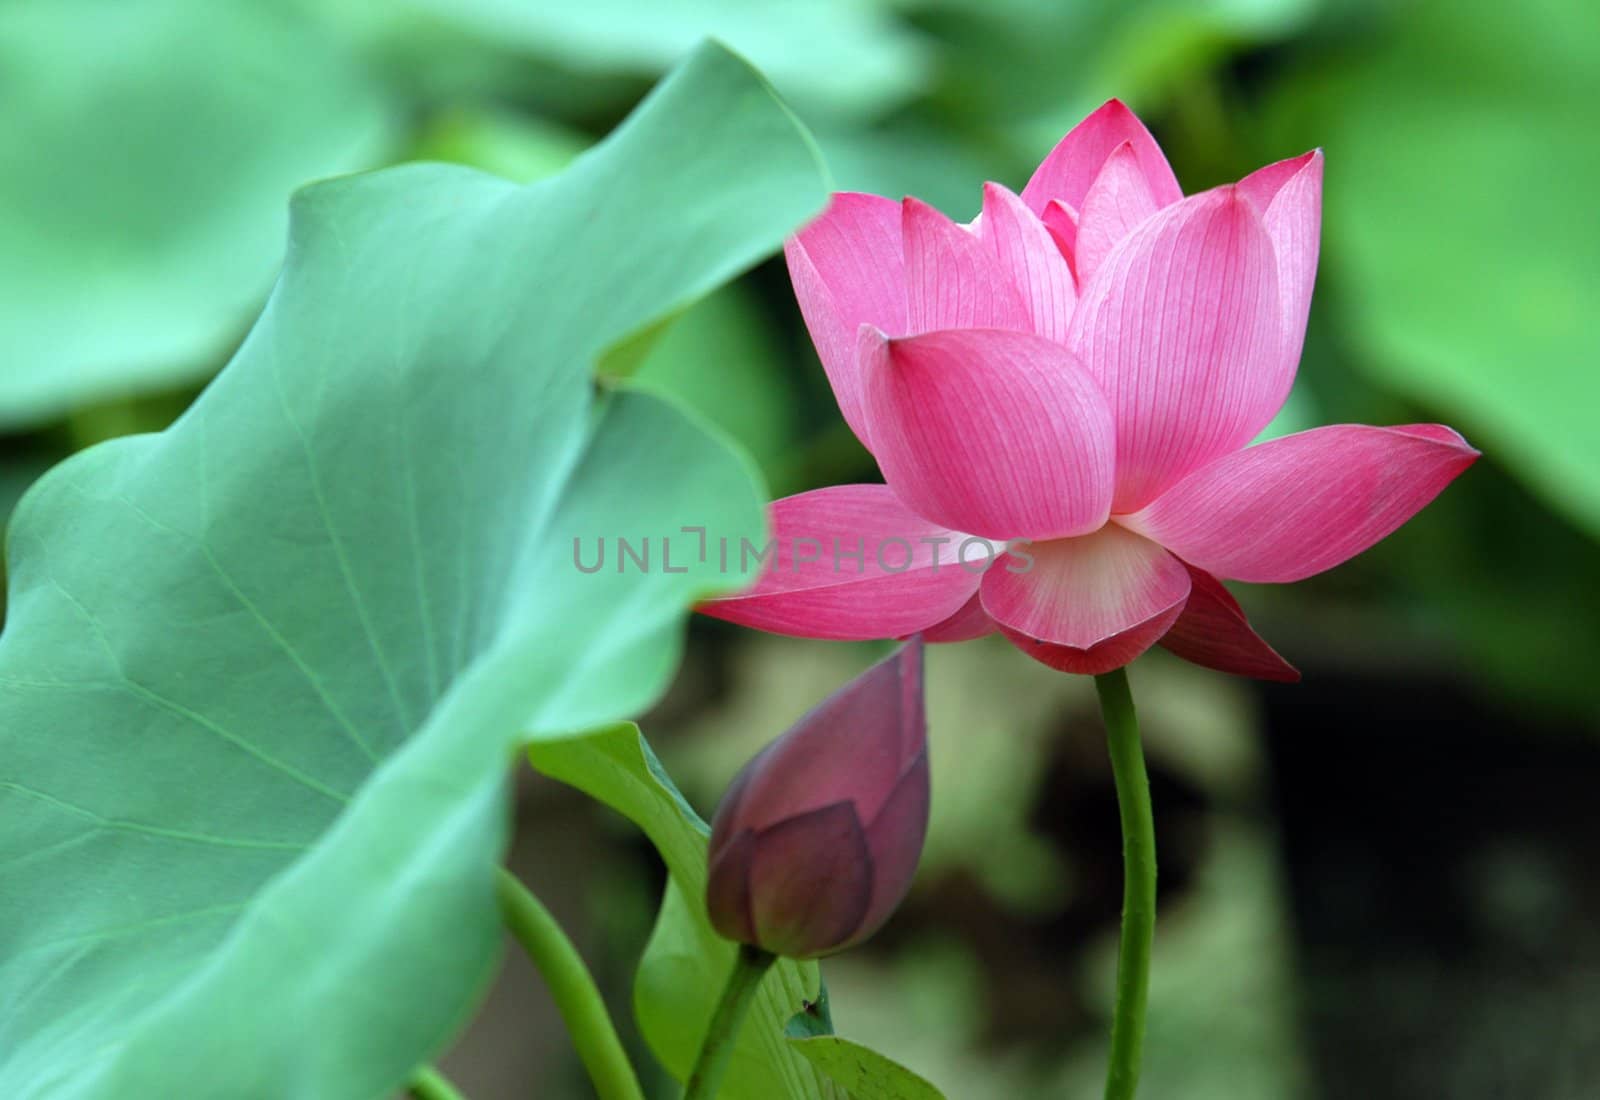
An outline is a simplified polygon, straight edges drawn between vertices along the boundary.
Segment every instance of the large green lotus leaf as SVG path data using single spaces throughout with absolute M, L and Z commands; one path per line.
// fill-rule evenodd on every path
M 311 179 L 372 164 L 387 142 L 390 113 L 379 85 L 345 49 L 283 0 L 243 0 L 215 5 L 184 0 L 57 0 L 0 5 L 0 274 L 0 428 L 24 425 L 60 414 L 82 401 L 151 389 L 194 378 L 220 363 L 266 295 L 282 254 L 287 198 L 294 188 Z
M 674 785 L 635 726 L 624 725 L 581 740 L 555 741 L 532 746 L 528 752 L 533 766 L 611 806 L 645 832 L 669 868 L 669 883 L 635 986 L 635 1010 L 641 1030 L 656 1056 L 680 1081 L 688 1076 L 734 958 L 735 947 L 712 930 L 704 908 L 709 828 Z M 818 965 L 784 960 L 771 969 L 737 1041 L 721 1095 L 731 1100 L 801 1100 L 840 1097 L 845 1094 L 785 1045 L 785 1023 L 820 996 Z
M 695 597 L 741 582 L 696 562 L 693 534 L 676 539 L 669 573 L 656 540 L 652 571 L 577 570 L 575 540 L 660 538 L 687 524 L 759 538 L 761 505 L 746 465 L 660 398 L 620 392 L 597 400 L 590 373 L 599 353 L 750 265 L 824 202 L 812 146 L 754 72 L 720 48 L 705 47 L 611 138 L 560 176 L 523 188 L 466 169 L 418 165 L 315 186 L 296 196 L 285 273 L 238 356 L 173 428 L 96 446 L 53 470 L 21 502 L 10 529 L 11 602 L 0 658 L 0 1093 L 17 1097 L 377 1097 L 442 1047 L 480 991 L 499 943 L 492 873 L 506 838 L 507 770 L 518 742 L 584 731 L 646 705 L 674 667 L 682 611 Z
M 1459 5 L 1441 2 L 1397 6 L 1339 56 L 1319 66 L 1298 65 L 1282 90 L 1279 117 L 1283 150 L 1326 145 L 1325 277 L 1347 333 L 1379 381 L 1442 413 L 1511 467 L 1551 504 L 1600 535 L 1600 436 L 1593 417 L 1600 404 L 1599 349 L 1591 306 L 1600 296 L 1600 218 L 1595 218 L 1592 181 L 1600 174 L 1600 148 L 1594 140 L 1593 105 L 1600 100 L 1600 26 L 1583 0 L 1540 0 L 1530 4 L 1484 6 L 1465 19 Z

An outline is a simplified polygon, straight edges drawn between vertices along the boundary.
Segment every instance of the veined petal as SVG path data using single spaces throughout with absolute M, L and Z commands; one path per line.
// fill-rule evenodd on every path
M 864 427 L 857 362 L 857 334 L 862 324 L 870 324 L 895 335 L 906 333 L 906 297 L 900 203 L 875 195 L 847 192 L 834 194 L 826 211 L 785 243 L 785 255 L 800 308 L 843 415 L 860 440 L 870 448 Z
M 1100 107 L 1065 136 L 1038 167 L 1020 196 L 1030 209 L 1041 215 L 1050 200 L 1059 200 L 1079 211 L 1092 184 L 1111 153 L 1124 143 L 1130 143 L 1159 208 L 1180 200 L 1182 192 L 1163 153 L 1144 125 L 1124 104 L 1114 98 Z
M 1182 613 L 1160 641 L 1162 646 L 1181 658 L 1204 667 L 1243 676 L 1283 682 L 1297 682 L 1301 675 L 1253 630 L 1237 601 L 1221 582 L 1204 571 L 1190 566 L 1191 590 Z
M 1162 547 L 1112 523 L 1091 535 L 1016 547 L 984 576 L 980 589 L 982 603 L 1011 641 L 1037 660 L 1066 671 L 1099 673 L 1127 663 L 1155 643 L 1180 615 L 1190 588 L 1188 569 Z
M 985 636 L 996 631 L 998 626 L 983 608 L 979 594 L 975 592 L 966 604 L 947 619 L 926 629 L 922 633 L 924 640 L 930 643 L 961 642 Z
M 1415 425 L 1392 428 L 1337 424 L 1280 438 L 1227 455 L 1184 478 L 1145 508 L 1120 520 L 1125 526 L 1161 543 L 1185 560 L 1220 577 L 1259 582 L 1292 582 L 1336 566 L 1390 534 L 1431 500 L 1480 455 L 1457 434 L 1443 425 Z
M 771 557 L 755 586 L 742 595 L 709 601 L 698 608 L 707 615 L 778 634 L 840 640 L 864 640 L 907 636 L 944 621 L 960 610 L 976 591 L 982 569 L 1000 548 L 928 521 L 909 510 L 885 485 L 844 485 L 782 498 L 769 507 Z M 730 547 L 728 565 L 753 562 L 766 547 Z
M 1264 166 L 1239 180 L 1237 186 L 1256 206 L 1259 211 L 1264 215 L 1283 186 L 1300 173 L 1315 160 L 1317 164 L 1317 174 L 1320 179 L 1320 166 L 1323 158 L 1320 150 L 1312 150 L 1298 156 L 1278 161 Z
M 1238 186 L 1262 212 L 1264 225 L 1276 254 L 1281 315 L 1281 359 L 1272 376 L 1280 392 L 1279 406 L 1292 386 L 1304 341 L 1319 255 L 1324 157 L 1319 149 L 1267 166 L 1241 180 Z
M 750 907 L 757 940 L 769 950 L 794 958 L 808 958 L 847 942 L 861 927 L 873 899 L 873 866 L 868 840 L 851 802 L 843 801 L 785 820 L 761 832 L 755 839 L 750 856 Z
M 902 203 L 902 223 L 907 301 L 907 332 L 914 334 L 953 328 L 997 328 L 1030 331 L 1032 325 L 1022 297 L 991 247 L 986 246 L 975 233 L 961 227 L 934 208 L 912 197 Z
M 1112 403 L 1117 434 L 1115 512 L 1135 511 L 1187 473 L 1248 441 L 1277 409 L 1282 396 L 1271 372 L 1279 360 L 1280 326 L 1275 255 L 1254 205 L 1230 186 L 1188 198 L 1151 216 L 1115 247 L 1082 292 L 1067 341 Z
M 1079 227 L 1079 216 L 1077 210 L 1057 200 L 1052 200 L 1045 208 L 1042 219 L 1063 256 L 1074 273 L 1074 277 L 1080 287 L 1082 282 L 1077 276 L 1075 256 L 1076 240 Z
M 870 328 L 863 328 L 861 351 L 869 426 L 886 481 L 905 505 L 933 522 L 990 538 L 1054 538 L 1096 530 L 1109 514 L 1113 444 L 1110 411 L 1101 392 L 1063 346 L 1031 333 L 984 329 L 947 330 L 892 341 Z
M 873 933 L 887 921 L 911 887 L 926 836 L 930 799 L 930 770 L 925 749 L 908 767 L 891 794 L 865 829 L 867 842 L 875 874 L 871 903 L 852 942 L 858 942 Z
M 1086 195 L 1079 217 L 1074 249 L 1076 271 L 1079 279 L 1087 283 L 1115 246 L 1137 226 L 1159 209 L 1131 143 L 1124 143 L 1111 154 Z
M 1077 296 L 1076 283 L 1067 262 L 1046 225 L 1011 192 L 997 183 L 986 183 L 984 189 L 983 211 L 976 227 L 979 237 L 991 246 L 1009 280 L 1020 293 L 1031 322 L 1032 331 L 1055 341 L 1064 341 Z

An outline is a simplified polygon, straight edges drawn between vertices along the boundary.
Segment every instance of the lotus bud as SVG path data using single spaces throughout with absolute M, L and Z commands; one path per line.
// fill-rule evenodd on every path
M 808 958 L 836 952 L 864 940 L 884 924 L 910 887 L 926 834 L 930 794 L 923 695 L 922 644 L 918 637 L 829 697 L 748 763 L 730 786 L 715 815 L 709 849 L 708 909 L 712 924 L 722 936 L 786 957 Z

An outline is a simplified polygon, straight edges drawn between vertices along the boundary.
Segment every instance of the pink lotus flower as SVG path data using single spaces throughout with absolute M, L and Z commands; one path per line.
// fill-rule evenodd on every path
M 1063 671 L 1098 674 L 1123 665 L 1156 643 L 1201 665 L 1274 680 L 1299 676 L 1253 629 L 1220 580 L 1291 582 L 1333 567 L 1384 538 L 1433 498 L 1479 455 L 1454 430 L 1438 425 L 1324 427 L 1248 447 L 1288 396 L 1303 342 L 1318 255 L 1323 159 L 1319 150 L 1265 167 L 1234 184 L 1184 198 L 1160 148 L 1129 109 L 1112 100 L 1070 132 L 1042 163 L 1020 195 L 987 183 L 980 217 L 962 227 L 920 201 L 843 192 L 785 248 L 799 303 L 846 421 L 876 458 L 887 484 L 838 486 L 775 501 L 770 512 L 779 557 L 749 593 L 705 605 L 706 613 L 769 631 L 816 638 L 867 639 L 925 632 L 929 640 L 960 640 L 999 630 L 1028 655 Z M 972 536 L 1014 547 L 987 571 L 970 549 Z
M 841 950 L 867 938 L 889 918 L 910 886 L 925 840 L 930 794 L 923 687 L 921 641 L 913 640 L 823 701 L 751 761 L 731 784 L 715 815 L 710 839 L 707 905 L 712 924 L 721 935 L 786 957 L 808 958 Z

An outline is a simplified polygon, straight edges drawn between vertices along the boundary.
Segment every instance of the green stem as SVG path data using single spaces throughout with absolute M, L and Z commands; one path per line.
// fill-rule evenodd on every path
M 424 1066 L 416 1072 L 408 1086 L 408 1093 L 416 1100 L 464 1100 L 463 1094 L 446 1078 L 437 1070 L 431 1066 Z
M 737 1033 L 754 1000 L 765 973 L 776 960 L 776 956 L 759 948 L 741 944 L 732 970 L 706 1033 L 695 1065 L 687 1082 L 683 1100 L 712 1100 L 716 1097 L 733 1051 Z
M 579 953 L 544 905 L 511 874 L 501 868 L 496 884 L 504 923 L 543 976 L 600 1100 L 643 1100 L 643 1092 L 599 992 Z
M 1123 833 L 1124 891 L 1116 997 L 1105 1100 L 1131 1100 L 1137 1089 L 1145 1027 L 1151 947 L 1155 920 L 1157 870 L 1152 805 L 1135 710 L 1125 671 L 1120 669 L 1095 677 L 1106 728 Z

